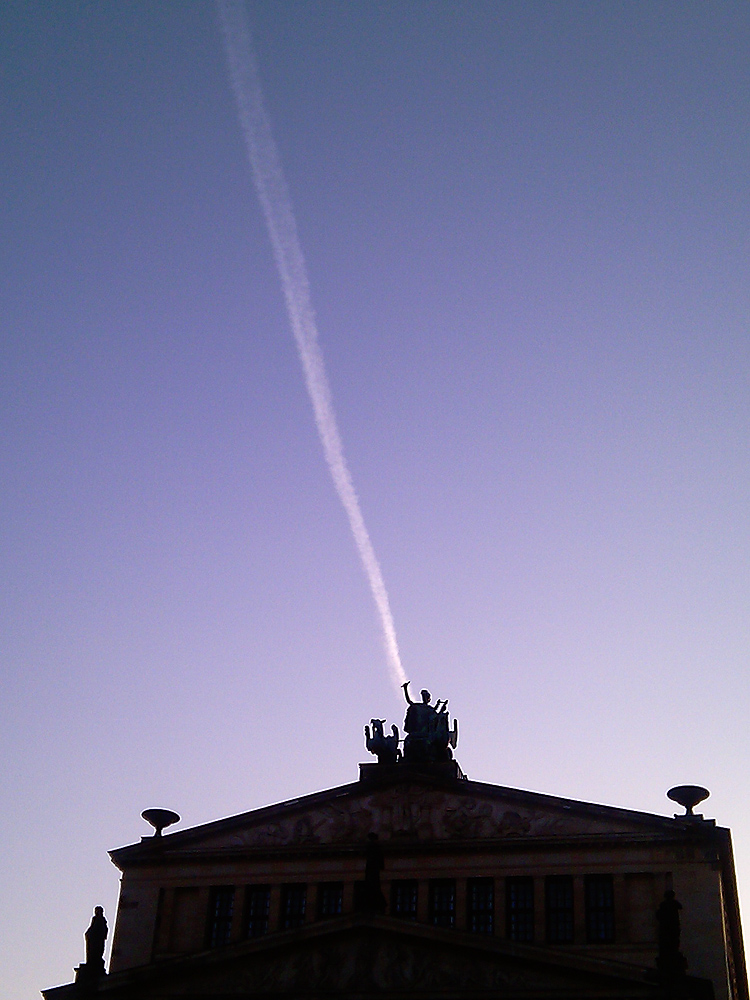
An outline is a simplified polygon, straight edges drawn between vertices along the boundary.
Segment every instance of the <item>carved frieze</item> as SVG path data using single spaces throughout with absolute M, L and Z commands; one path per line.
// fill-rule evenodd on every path
M 398 840 L 434 841 L 439 840 L 472 840 L 559 835 L 594 832 L 604 826 L 592 819 L 519 806 L 510 807 L 504 801 L 426 788 L 415 783 L 397 786 L 360 795 L 333 800 L 303 813 L 291 814 L 235 833 L 222 841 L 237 846 L 267 847 L 318 844 L 360 843 L 372 832 L 377 833 L 381 841 Z

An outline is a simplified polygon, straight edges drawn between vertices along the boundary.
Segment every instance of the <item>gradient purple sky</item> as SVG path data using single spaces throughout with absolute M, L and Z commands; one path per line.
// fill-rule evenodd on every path
M 750 618 L 750 274 L 750 4 L 700 3 L 266 3 L 249 5 L 265 96 L 295 208 L 345 451 L 387 585 L 407 676 L 450 703 L 460 723 L 459 762 L 476 779 L 668 815 L 667 787 L 693 781 L 713 791 L 702 811 L 733 829 L 741 892 L 750 893 L 750 807 L 747 802 Z M 72 977 L 94 904 L 114 918 L 119 879 L 105 852 L 149 832 L 139 813 L 149 805 L 175 808 L 188 826 L 357 778 L 363 726 L 374 715 L 401 723 L 404 710 L 391 685 L 374 605 L 321 451 L 243 144 L 212 3 L 66 3 L 7 3 L 0 11 L 2 318 L 2 832 L 0 963 L 7 997 L 22 1000 Z

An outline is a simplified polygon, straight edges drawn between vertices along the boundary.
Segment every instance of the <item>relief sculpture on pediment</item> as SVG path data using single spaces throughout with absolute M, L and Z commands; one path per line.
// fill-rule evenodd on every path
M 393 789 L 373 796 L 373 814 L 380 828 L 379 832 L 386 837 L 423 839 L 436 836 L 431 814 L 432 796 L 424 789 L 417 786 L 407 786 L 401 789 Z
M 477 839 L 483 836 L 491 836 L 493 824 L 492 808 L 489 804 L 471 801 L 459 803 L 446 811 L 444 817 L 444 825 L 447 836 L 456 839 Z
M 287 842 L 289 834 L 287 823 L 271 823 L 263 827 L 257 828 L 248 832 L 248 842 L 254 846 L 278 846 Z
M 359 815 L 360 810 L 352 808 L 350 803 L 343 805 L 330 803 L 316 814 L 317 822 L 315 828 L 316 832 L 322 843 L 333 843 L 355 839 L 357 826 L 363 821 Z
M 502 837 L 552 836 L 594 832 L 598 827 L 597 822 L 583 817 L 520 807 L 510 808 L 502 801 L 407 784 L 381 790 L 365 795 L 330 801 L 314 809 L 257 826 L 233 835 L 232 845 L 267 847 L 346 843 L 362 843 L 370 833 L 377 833 L 381 841 L 398 840 L 478 840 Z
M 487 839 L 499 836 L 518 836 L 528 834 L 531 828 L 530 819 L 512 810 L 504 810 L 488 802 L 471 801 L 461 801 L 446 811 L 444 822 L 447 836 L 457 839 Z
M 498 822 L 497 828 L 497 832 L 503 835 L 510 836 L 527 835 L 531 830 L 531 822 L 528 816 L 522 815 L 512 810 L 508 810 L 503 813 Z
M 373 828 L 373 818 L 370 810 L 360 803 L 344 806 L 329 804 L 318 810 L 311 811 L 298 816 L 254 827 L 232 838 L 233 845 L 269 847 L 342 842 L 362 840 Z
M 319 841 L 319 837 L 316 832 L 314 821 L 312 816 L 308 815 L 303 815 L 294 824 L 292 835 L 292 842 L 296 844 L 304 844 L 315 843 Z
M 545 836 L 561 834 L 569 831 L 571 826 L 570 820 L 565 817 L 552 814 L 539 813 L 531 815 L 531 831 L 534 835 L 541 836 Z

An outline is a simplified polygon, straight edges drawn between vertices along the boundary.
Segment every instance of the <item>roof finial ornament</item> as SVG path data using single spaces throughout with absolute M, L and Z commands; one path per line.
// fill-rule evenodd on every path
M 667 797 L 681 805 L 686 809 L 685 816 L 693 817 L 695 815 L 693 811 L 695 806 L 709 797 L 710 793 L 707 789 L 701 786 L 687 785 L 671 787 L 667 792 Z
M 164 828 L 175 823 L 179 822 L 181 817 L 176 812 L 167 809 L 151 808 L 143 811 L 141 815 L 155 830 L 154 837 L 161 837 Z

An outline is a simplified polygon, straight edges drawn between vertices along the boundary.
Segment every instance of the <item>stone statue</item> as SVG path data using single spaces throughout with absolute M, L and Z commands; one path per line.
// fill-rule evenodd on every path
M 104 949 L 108 931 L 108 927 L 102 906 L 96 906 L 89 926 L 85 933 L 86 957 L 85 967 L 89 976 L 104 975 Z
M 457 724 L 454 720 L 453 732 L 449 728 L 447 699 L 432 705 L 430 692 L 425 689 L 421 691 L 421 703 L 412 701 L 409 692 L 409 681 L 402 685 L 408 706 L 404 724 L 404 728 L 407 734 L 404 744 L 403 758 L 406 763 L 418 763 L 450 761 L 453 756 L 451 748 L 456 746 L 458 735 Z
M 664 892 L 664 897 L 656 912 L 658 927 L 658 953 L 657 964 L 661 971 L 670 975 L 684 973 L 687 963 L 685 958 L 680 951 L 680 911 L 683 907 L 676 898 L 673 890 L 669 889 Z
M 372 735 L 369 727 L 365 725 L 366 748 L 369 752 L 376 754 L 379 764 L 395 765 L 401 757 L 401 753 L 398 747 L 399 741 L 399 731 L 397 725 L 391 725 L 392 735 L 384 736 L 384 728 L 385 720 L 371 719 Z

